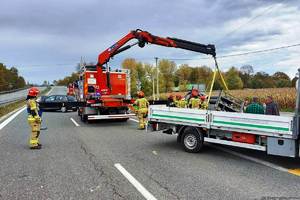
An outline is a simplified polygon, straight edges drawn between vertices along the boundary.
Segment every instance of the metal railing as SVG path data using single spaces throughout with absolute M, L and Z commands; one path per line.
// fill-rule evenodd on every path
M 0 107 L 4 106 L 8 104 L 23 100 L 27 99 L 25 98 L 27 97 L 17 97 L 19 98 L 15 98 L 7 100 L 0 101 Z
M 15 92 L 27 89 L 30 87 L 23 87 L 25 88 L 21 88 L 7 91 L 2 91 L 1 90 L 0 95 L 2 94 L 6 94 Z

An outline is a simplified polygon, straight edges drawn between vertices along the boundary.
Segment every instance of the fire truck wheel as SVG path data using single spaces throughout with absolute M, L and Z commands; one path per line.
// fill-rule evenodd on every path
M 88 121 L 88 116 L 83 114 L 81 114 L 80 118 L 81 116 L 81 121 L 86 122 Z
M 61 112 L 65 113 L 67 110 L 68 109 L 64 106 L 62 107 L 61 108 Z
M 202 133 L 196 129 L 191 127 L 189 127 L 185 129 L 183 134 L 181 138 L 181 143 L 185 151 L 191 153 L 196 153 L 201 151 L 203 147 L 204 137 Z

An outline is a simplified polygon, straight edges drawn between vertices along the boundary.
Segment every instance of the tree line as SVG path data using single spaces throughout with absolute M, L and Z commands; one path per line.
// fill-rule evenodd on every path
M 162 59 L 158 62 L 159 80 L 159 87 L 160 93 L 172 92 L 176 86 L 180 91 L 187 91 L 187 86 L 190 84 L 204 84 L 206 87 L 210 85 L 213 77 L 213 70 L 206 66 L 202 66 L 192 67 L 187 64 L 183 64 L 178 67 L 175 62 L 166 59 Z M 295 86 L 296 78 L 291 79 L 285 72 L 277 72 L 271 75 L 265 72 L 261 71 L 254 73 L 253 67 L 249 65 L 246 65 L 239 68 L 233 66 L 228 71 L 221 72 L 229 89 L 236 89 L 251 88 L 255 89 L 260 88 L 274 88 L 293 87 Z M 153 83 L 155 83 L 155 90 L 156 88 L 156 83 L 157 71 L 156 67 L 148 63 L 140 62 L 132 58 L 127 58 L 121 64 L 123 69 L 130 69 L 131 93 L 135 97 L 138 90 L 143 90 L 146 96 L 151 96 L 153 91 Z M 77 80 L 78 80 L 78 73 L 75 72 L 68 76 L 53 83 L 57 85 L 67 85 Z M 223 87 L 220 83 L 220 78 L 217 74 L 213 90 L 223 89 Z
M 0 63 L 0 91 L 8 91 L 10 90 L 22 88 L 26 86 L 26 84 L 25 79 L 21 76 L 20 76 L 18 71 L 17 68 L 13 67 L 9 68 L 2 63 Z
M 178 87 L 180 91 L 187 91 L 187 84 L 204 84 L 206 87 L 210 85 L 213 75 L 213 70 L 206 66 L 191 67 L 187 64 L 183 64 L 178 67 L 174 61 L 163 59 L 158 62 L 159 78 L 159 87 L 161 93 L 172 92 L 174 87 Z M 249 65 L 246 65 L 239 68 L 233 66 L 225 72 L 221 72 L 229 89 L 236 89 L 251 88 L 255 89 L 260 88 L 272 88 L 295 87 L 296 77 L 292 79 L 284 72 L 277 72 L 271 75 L 265 72 L 261 71 L 254 73 L 253 67 Z M 156 68 L 149 64 L 140 62 L 132 58 L 127 58 L 122 63 L 122 68 L 131 70 L 131 89 L 132 95 L 135 95 L 139 88 L 143 91 L 149 97 L 152 93 L 153 80 L 156 82 Z M 222 89 L 221 81 L 216 81 L 214 85 L 214 90 Z M 219 74 L 217 75 L 215 80 L 220 80 Z
M 79 77 L 78 73 L 74 72 L 69 76 L 67 76 L 62 79 L 56 80 L 53 81 L 53 84 L 61 86 L 66 86 L 70 83 L 72 83 L 79 79 Z

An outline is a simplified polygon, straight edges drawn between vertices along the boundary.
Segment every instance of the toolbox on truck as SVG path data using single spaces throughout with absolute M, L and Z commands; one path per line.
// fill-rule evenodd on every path
M 290 157 L 296 157 L 296 152 L 298 152 L 298 143 L 297 141 L 293 139 L 289 139 L 272 137 L 268 137 L 267 140 L 267 153 L 271 155 L 285 156 Z
M 236 142 L 240 142 L 245 143 L 254 144 L 255 142 L 256 136 L 251 134 L 243 133 L 236 132 L 232 132 L 232 140 Z

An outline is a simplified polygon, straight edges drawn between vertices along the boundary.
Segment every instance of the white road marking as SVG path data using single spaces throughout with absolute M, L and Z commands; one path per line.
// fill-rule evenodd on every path
M 23 106 L 23 107 L 8 118 L 0 124 L 0 131 L 2 129 L 8 124 L 16 117 L 22 112 L 26 109 L 26 106 Z
M 139 121 L 135 119 L 131 118 L 128 119 L 130 120 L 138 123 Z
M 142 195 L 143 195 L 145 199 L 150 200 L 157 200 L 154 196 L 135 179 L 121 164 L 117 163 L 113 165 L 122 173 L 122 174 Z
M 236 152 L 232 151 L 233 150 L 225 149 L 225 148 L 210 144 L 212 145 L 209 146 L 212 146 L 214 148 L 222 151 L 233 155 L 250 161 L 266 166 L 283 172 L 289 172 L 289 169 L 279 166 L 269 162 L 265 161 L 252 157 Z
M 72 118 L 69 119 L 74 123 L 76 127 L 77 127 L 81 126 Z
M 152 152 L 154 155 L 158 155 L 156 151 L 152 151 Z
M 53 87 L 46 93 L 46 97 L 47 96 L 52 92 L 53 88 Z

